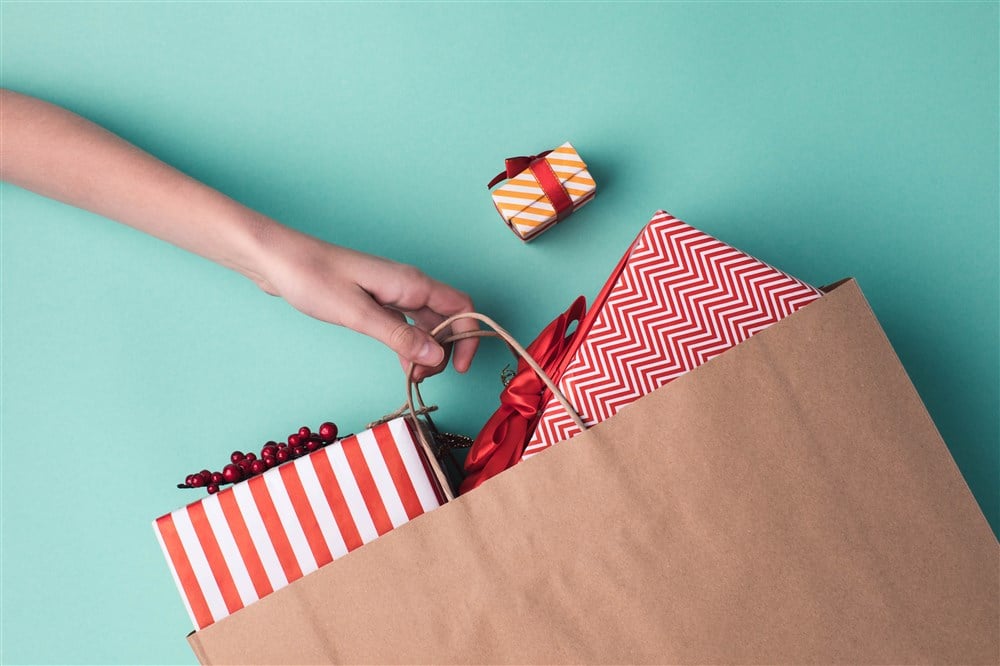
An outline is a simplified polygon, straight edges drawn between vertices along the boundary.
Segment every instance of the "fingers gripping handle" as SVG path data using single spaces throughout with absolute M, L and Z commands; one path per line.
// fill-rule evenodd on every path
M 528 364 L 566 411 L 576 425 L 582 430 L 588 429 L 577 412 L 552 380 L 538 364 L 535 360 L 515 338 L 492 319 L 485 315 L 476 312 L 454 315 L 442 322 L 430 332 L 435 338 L 455 321 L 466 318 L 476 319 L 490 327 L 493 331 L 476 331 L 446 337 L 441 342 L 446 343 L 470 337 L 498 337 L 502 339 Z M 412 388 L 414 384 L 412 377 L 415 365 L 411 363 L 407 375 L 407 387 L 408 407 L 412 408 Z
M 446 343 L 472 337 L 498 337 L 504 340 L 516 354 L 528 364 L 567 413 L 581 431 L 588 429 L 577 412 L 552 380 L 525 349 L 515 338 L 492 319 L 482 314 L 474 312 L 454 315 L 439 324 L 429 333 L 436 338 L 455 321 L 468 318 L 478 320 L 493 330 L 480 330 L 452 335 L 439 340 L 439 342 Z M 416 430 L 444 493 L 449 501 L 455 498 L 447 479 L 437 462 L 432 448 L 422 427 L 417 426 Z M 413 379 L 415 364 L 411 363 L 406 374 L 406 384 L 407 406 L 410 414 L 416 414 L 413 392 L 416 383 Z

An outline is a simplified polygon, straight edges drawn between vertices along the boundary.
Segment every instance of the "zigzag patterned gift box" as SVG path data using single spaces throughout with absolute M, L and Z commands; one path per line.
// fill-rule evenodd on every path
M 502 218 L 521 239 L 527 241 L 532 239 L 590 201 L 596 192 L 596 184 L 582 159 L 570 143 L 566 142 L 553 150 L 535 156 L 510 158 L 506 160 L 506 172 L 499 175 L 490 183 L 491 187 L 506 176 L 507 182 L 493 191 L 492 196 L 495 205 Z
M 575 351 L 571 348 L 553 378 L 588 426 L 599 423 L 640 397 L 647 394 L 709 360 L 820 297 L 822 292 L 684 223 L 660 210 L 637 237 L 579 326 Z M 579 430 L 553 397 L 545 396 L 536 428 L 524 450 L 523 458 L 531 457 L 552 444 L 574 437 Z
M 407 419 L 397 418 L 277 467 L 156 519 L 152 524 L 195 629 L 202 629 L 445 502 Z

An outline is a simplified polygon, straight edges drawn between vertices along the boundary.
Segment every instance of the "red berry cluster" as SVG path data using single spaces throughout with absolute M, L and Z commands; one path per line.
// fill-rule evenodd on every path
M 303 426 L 295 433 L 289 435 L 286 442 L 267 441 L 262 448 L 259 457 L 253 452 L 244 453 L 238 450 L 233 452 L 230 457 L 231 462 L 220 471 L 214 472 L 204 469 L 197 473 L 188 475 L 183 484 L 178 484 L 178 488 L 191 488 L 206 487 L 209 494 L 217 493 L 223 484 L 236 483 L 262 473 L 272 467 L 314 451 L 337 440 L 338 428 L 333 422 L 324 422 L 319 428 L 317 433 L 313 433 L 308 427 Z

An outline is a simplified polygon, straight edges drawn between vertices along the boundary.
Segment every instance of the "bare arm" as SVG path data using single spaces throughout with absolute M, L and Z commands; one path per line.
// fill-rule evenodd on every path
M 343 325 L 382 341 L 405 360 L 441 369 L 447 353 L 425 332 L 451 314 L 471 311 L 472 304 L 468 296 L 408 266 L 333 245 L 294 230 L 256 212 L 184 174 L 88 120 L 59 107 L 19 93 L 0 89 L 0 178 L 40 194 L 126 224 L 237 271 L 254 281 L 266 292 L 283 297 L 303 313 L 328 322 Z M 454 363 L 459 372 L 467 370 L 475 350 L 474 338 L 456 345 Z M 475 329 L 472 321 L 455 324 L 456 332 Z M 407 325 L 403 315 L 410 317 L 416 326 Z

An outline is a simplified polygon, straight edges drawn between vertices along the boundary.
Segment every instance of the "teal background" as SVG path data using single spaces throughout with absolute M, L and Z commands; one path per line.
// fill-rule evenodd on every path
M 2 84 L 67 106 L 252 207 L 324 239 L 407 262 L 469 292 L 478 306 L 527 340 L 580 293 L 592 298 L 634 235 L 658 207 L 815 285 L 857 277 L 994 529 L 1000 526 L 998 439 L 998 7 L 997 3 L 611 4 L 2 3 Z M 191 628 L 150 527 L 151 519 L 195 497 L 173 486 L 191 471 L 328 417 L 352 432 L 404 400 L 396 358 L 374 340 L 309 319 L 234 273 L 105 219 L 6 185 L 2 190 L 2 605 L 2 661 L 9 663 L 194 663 L 184 636 Z M 510 155 L 536 151 L 573 140 L 599 182 L 598 199 L 564 224 L 525 246 L 499 221 L 484 185 Z M 439 422 L 456 431 L 475 432 L 495 406 L 503 349 L 484 348 L 468 378 L 449 373 L 427 383 L 427 394 L 445 407 Z

